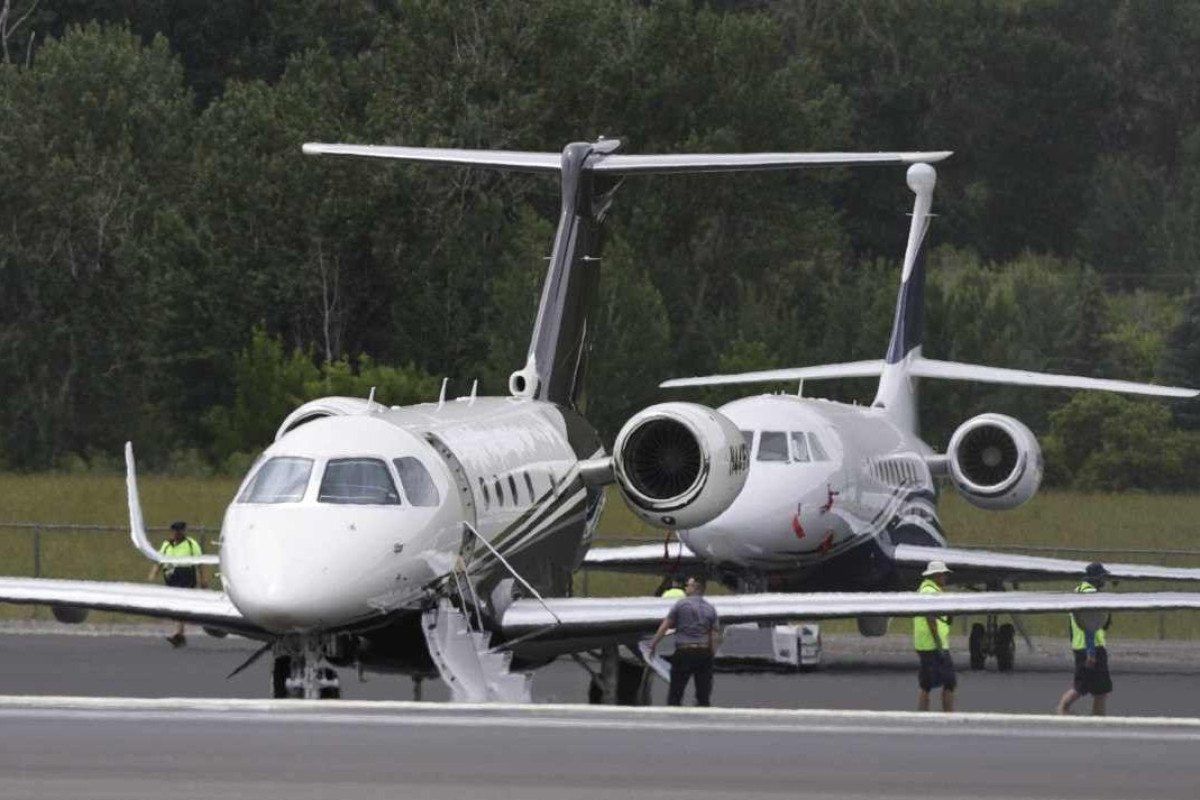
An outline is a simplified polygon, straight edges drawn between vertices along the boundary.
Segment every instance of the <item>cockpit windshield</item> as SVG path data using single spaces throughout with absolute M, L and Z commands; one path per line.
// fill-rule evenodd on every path
M 342 458 L 329 460 L 322 479 L 317 502 L 336 504 L 374 505 L 400 505 L 400 498 L 385 462 L 374 458 Z
M 440 503 L 438 491 L 428 470 L 416 457 L 407 456 L 394 459 L 393 463 L 395 467 L 405 494 L 410 504 L 416 507 L 434 507 Z
M 303 497 L 313 465 L 312 459 L 290 457 L 276 457 L 267 461 L 261 468 L 239 498 L 239 502 L 271 504 L 299 502 Z
M 763 431 L 760 436 L 757 460 L 762 461 L 788 462 L 789 456 L 787 435 L 783 432 L 769 431 Z

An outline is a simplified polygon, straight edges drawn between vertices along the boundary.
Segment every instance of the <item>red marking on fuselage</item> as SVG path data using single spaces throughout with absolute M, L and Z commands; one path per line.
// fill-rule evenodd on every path
M 792 520 L 792 528 L 797 538 L 801 539 L 805 538 L 806 534 L 801 522 L 799 510 L 797 511 Z
M 833 490 L 832 487 L 827 485 L 827 503 L 820 507 L 821 513 L 828 513 L 832 508 L 834 504 L 834 500 L 840 493 L 840 492 Z
M 831 529 L 825 535 L 817 549 L 820 554 L 823 555 L 827 554 L 832 548 L 834 537 L 834 533 Z

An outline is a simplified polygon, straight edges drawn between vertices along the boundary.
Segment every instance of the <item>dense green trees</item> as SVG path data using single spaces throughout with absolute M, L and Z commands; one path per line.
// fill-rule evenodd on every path
M 16 3 L 0 67 L 0 388 L 0 465 L 32 469 L 115 451 L 131 437 L 151 467 L 202 460 L 219 469 L 261 446 L 294 404 L 324 393 L 378 394 L 387 403 L 434 397 L 442 375 L 458 390 L 503 391 L 508 373 L 522 364 L 556 211 L 557 188 L 549 178 L 302 157 L 298 144 L 312 139 L 545 150 L 601 134 L 626 138 L 628 151 L 950 148 L 957 154 L 940 168 L 928 279 L 927 355 L 1008 366 L 1200 385 L 1200 300 L 1187 298 L 1200 276 L 1200 88 L 1193 56 L 1200 39 L 1200 2 L 1139 3 L 1120 0 L 720 3 L 535 2 L 179 3 Z M 898 169 L 636 179 L 621 187 L 608 229 L 587 410 L 608 436 L 635 409 L 664 395 L 655 386 L 665 376 L 879 357 L 887 339 L 910 198 Z M 1200 418 L 1191 406 L 1123 405 L 1053 393 L 927 383 L 922 425 L 934 444 L 975 411 L 1002 410 L 1027 420 L 1065 460 L 1052 477 L 1084 486 L 1194 487 L 1191 441 L 1174 427 Z M 1099 420 L 1137 433 L 1141 449 L 1079 451 Z M 871 384 L 849 381 L 805 391 L 869 400 Z M 1155 472 L 1143 464 L 1156 448 L 1175 453 Z

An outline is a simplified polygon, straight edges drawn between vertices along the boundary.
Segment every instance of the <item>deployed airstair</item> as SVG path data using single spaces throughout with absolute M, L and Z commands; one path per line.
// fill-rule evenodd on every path
M 524 673 L 515 673 L 510 670 L 512 652 L 489 650 L 491 634 L 474 628 L 465 614 L 455 607 L 448 598 L 442 598 L 435 606 L 423 613 L 422 628 L 429 652 L 442 678 L 450 688 L 454 702 L 496 702 L 531 703 L 532 675 Z

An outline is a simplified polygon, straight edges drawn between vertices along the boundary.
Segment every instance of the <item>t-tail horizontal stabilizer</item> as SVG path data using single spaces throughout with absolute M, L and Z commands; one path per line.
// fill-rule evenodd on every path
M 219 565 L 219 557 L 215 555 L 168 557 L 157 551 L 149 541 L 146 531 L 138 492 L 136 471 L 132 443 L 128 441 L 125 445 L 125 458 L 127 469 L 127 492 L 130 522 L 131 538 L 135 547 L 150 560 L 160 564 L 174 566 L 191 566 L 203 564 Z
M 1010 385 L 1086 390 L 1094 390 L 1165 397 L 1190 398 L 1200 395 L 1200 390 L 1135 382 L 1019 370 L 929 359 L 917 356 L 907 362 L 907 375 L 924 378 L 972 381 Z M 669 388 L 863 377 L 875 377 L 881 375 L 886 364 L 883 360 L 863 361 L 751 372 L 736 374 L 673 379 L 662 382 L 660 387 Z
M 584 168 L 597 173 L 615 174 L 756 171 L 813 167 L 866 165 L 897 165 L 940 161 L 950 156 L 950 151 L 928 152 L 887 152 L 765 153 L 663 154 L 629 155 L 595 152 Z M 464 166 L 478 166 L 513 171 L 536 172 L 559 172 L 562 168 L 562 152 L 539 152 L 321 143 L 305 143 L 301 149 L 308 155 L 345 155 Z

